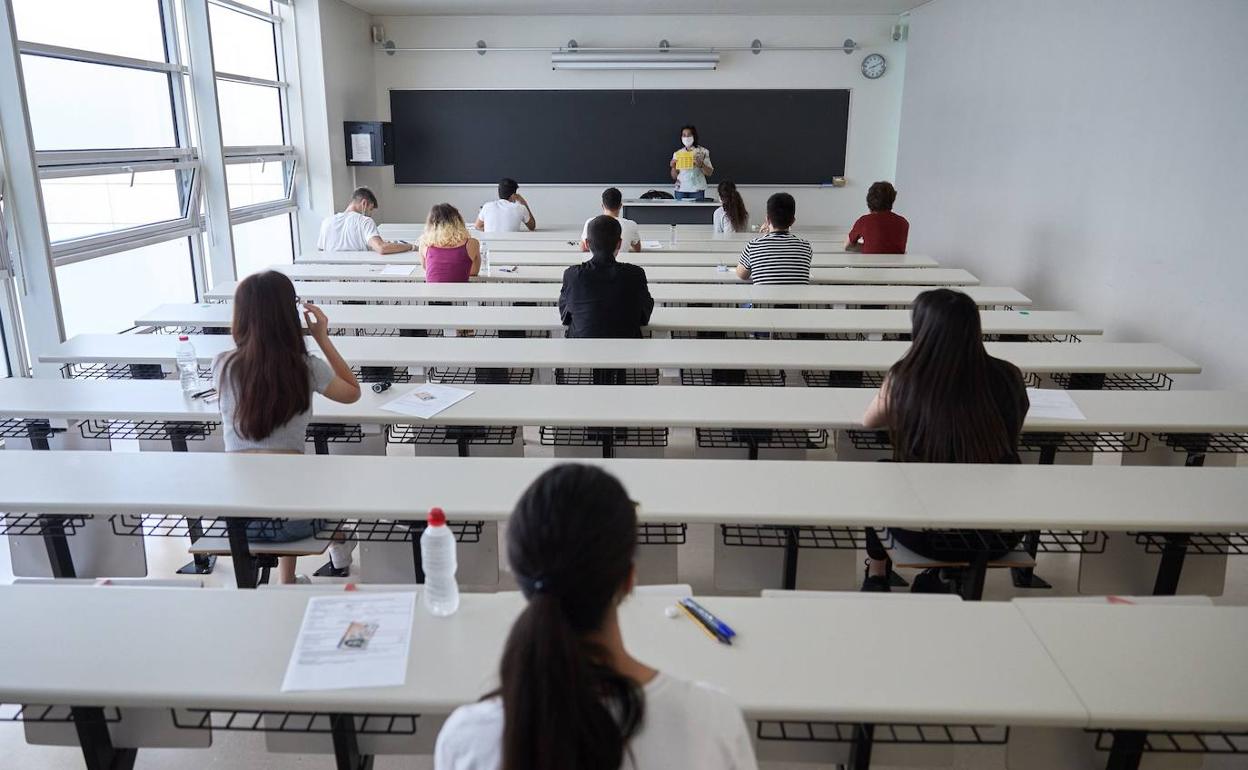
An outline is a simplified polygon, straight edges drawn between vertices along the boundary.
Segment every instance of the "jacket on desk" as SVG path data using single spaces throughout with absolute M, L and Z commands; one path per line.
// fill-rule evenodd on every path
M 616 261 L 613 255 L 594 255 L 589 261 L 570 267 L 565 271 L 559 301 L 559 310 L 562 322 L 567 328 L 566 336 L 572 338 L 640 338 L 642 327 L 648 324 L 654 303 L 649 293 L 645 272 L 640 266 Z

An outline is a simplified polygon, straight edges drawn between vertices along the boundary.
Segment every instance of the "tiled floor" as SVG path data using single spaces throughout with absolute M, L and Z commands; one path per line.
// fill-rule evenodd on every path
M 331 757 L 323 755 L 282 755 L 266 753 L 262 736 L 217 733 L 209 750 L 141 750 L 135 770 L 180 770 L 191 765 L 206 770 L 298 770 L 334 767 Z M 80 751 L 70 748 L 31 746 L 25 743 L 20 725 L 0 723 L 0 770 L 76 770 L 84 766 Z M 712 593 L 712 538 L 715 532 L 711 526 L 690 527 L 689 542 L 681 548 L 679 581 L 693 585 L 697 593 Z M 187 560 L 183 541 L 169 538 L 152 538 L 147 541 L 149 576 L 167 578 Z M 1055 585 L 1054 593 L 1073 594 L 1079 574 L 1077 556 L 1042 556 L 1039 571 Z M 957 750 L 952 767 L 958 770 L 994 770 L 1005 767 L 1005 749 L 995 747 Z M 1248 605 L 1248 558 L 1229 559 L 1226 594 L 1216 600 L 1221 604 Z M 375 765 L 378 770 L 426 770 L 433 765 L 428 757 L 379 757 Z M 985 592 L 985 600 L 1003 600 L 1019 594 L 1003 570 L 990 575 Z M 221 558 L 214 573 L 204 579 L 207 585 L 233 591 L 230 559 Z M 1210 770 L 1248 769 L 1248 760 L 1209 759 L 1204 766 Z M 7 547 L 0 541 L 0 581 L 8 581 L 12 576 Z M 301 560 L 299 571 L 310 574 L 323 562 L 323 558 Z M 681 454 L 689 452 L 687 438 L 675 437 L 674 453 Z M 785 768 L 808 768 L 812 765 L 767 764 L 769 770 Z

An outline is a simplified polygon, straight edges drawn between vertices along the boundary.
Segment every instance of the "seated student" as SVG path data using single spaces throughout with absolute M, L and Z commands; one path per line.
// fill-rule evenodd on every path
M 624 250 L 631 252 L 641 252 L 641 242 L 637 223 L 632 220 L 621 217 L 620 213 L 622 208 L 622 194 L 619 189 L 612 187 L 602 191 L 602 214 L 614 218 L 620 223 L 622 231 L 621 237 L 624 244 Z M 582 253 L 590 250 L 588 242 L 588 227 L 592 217 L 584 224 L 580 246 Z
M 479 274 L 481 263 L 480 242 L 469 235 L 466 225 L 459 211 L 452 205 L 444 203 L 432 206 L 419 242 L 420 260 L 425 272 L 426 283 L 451 282 L 467 282 L 470 278 Z
M 622 246 L 620 222 L 613 217 L 603 214 L 590 220 L 587 226 L 587 241 L 593 256 L 588 261 L 570 267 L 565 271 L 558 305 L 563 325 L 567 326 L 566 336 L 572 338 L 642 338 L 642 327 L 648 324 L 654 303 L 648 289 L 645 271 L 639 265 L 617 262 L 616 256 Z
M 717 191 L 722 205 L 713 212 L 713 230 L 714 234 L 744 233 L 749 231 L 749 215 L 742 198 L 738 192 L 735 183 L 726 181 L 718 184 Z
M 902 254 L 906 252 L 909 224 L 906 219 L 892 212 L 897 193 L 893 185 L 885 181 L 873 183 L 867 193 L 866 200 L 870 213 L 859 218 L 852 227 L 847 239 L 846 250 L 872 254 Z
M 389 254 L 413 251 L 415 247 L 407 243 L 388 242 L 381 237 L 377 226 L 371 215 L 379 207 L 374 192 L 362 186 L 354 191 L 350 202 L 344 210 L 324 220 L 320 229 L 317 245 L 318 250 L 335 252 L 342 251 L 363 251 L 370 250 L 378 254 Z
M 530 231 L 535 230 L 536 222 L 526 199 L 518 193 L 518 184 L 514 179 L 504 178 L 498 183 L 498 198 L 483 205 L 474 226 L 479 232 L 519 232 L 523 226 Z
M 809 284 L 813 250 L 809 242 L 790 233 L 789 229 L 795 221 L 795 201 L 792 195 L 785 193 L 776 193 L 769 197 L 767 204 L 767 219 L 764 225 L 766 235 L 748 243 L 740 256 L 736 271 L 739 278 L 755 284 Z
M 920 293 L 912 308 L 912 343 L 907 353 L 890 368 L 883 384 L 861 421 L 867 429 L 887 429 L 893 448 L 893 460 L 900 462 L 984 463 L 1019 463 L 1018 440 L 1029 404 L 1022 374 L 1014 364 L 989 356 L 984 347 L 979 312 L 973 300 L 964 293 L 948 289 L 936 289 Z M 891 528 L 888 532 L 900 544 L 922 556 L 936 560 L 966 561 L 975 554 L 942 542 L 937 533 Z M 868 559 L 863 591 L 889 591 L 889 558 L 873 530 L 868 529 Z M 1007 551 L 1003 547 L 991 556 L 1000 557 Z
M 330 340 L 325 312 L 309 302 L 302 305 L 307 328 L 326 360 L 308 354 L 299 316 L 298 300 L 293 284 L 285 274 L 269 270 L 244 277 L 235 291 L 232 332 L 236 349 L 217 354 L 212 366 L 221 410 L 225 452 L 304 454 L 306 429 L 310 419 L 313 391 L 339 403 L 353 403 L 360 398 L 360 387 L 351 370 Z M 248 527 L 249 539 L 285 542 L 313 537 L 314 529 L 311 520 L 287 520 L 274 531 L 268 523 L 260 519 Z M 351 561 L 351 545 L 336 541 L 328 547 L 335 576 L 347 576 Z M 279 577 L 281 583 L 296 583 L 294 556 L 280 558 Z
M 745 770 L 758 768 L 743 715 L 727 694 L 654 669 L 630 656 L 623 640 L 617 611 L 636 583 L 637 507 L 618 480 L 595 466 L 562 464 L 546 471 L 523 493 L 509 520 L 506 554 L 528 605 L 513 624 L 503 651 L 498 690 L 478 702 L 453 711 L 437 737 L 434 766 L 441 770 L 533 770 L 681 768 L 685 770 Z

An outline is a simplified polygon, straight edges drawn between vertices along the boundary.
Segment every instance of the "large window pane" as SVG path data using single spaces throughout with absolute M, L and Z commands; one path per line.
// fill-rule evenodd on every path
M 229 146 L 279 145 L 284 144 L 280 96 L 278 88 L 218 80 L 218 98 L 224 145 Z
M 56 276 L 65 331 L 68 336 L 85 333 L 115 333 L 133 327 L 136 316 L 163 303 L 190 303 L 196 301 L 188 239 L 179 239 L 133 250 L 58 267 Z
M 286 199 L 286 164 L 277 160 L 263 163 L 230 164 L 226 166 L 227 182 L 231 209 L 253 204 Z
M 166 61 L 159 0 L 12 0 L 18 36 L 21 40 L 157 61 Z
M 235 255 L 236 274 L 239 279 L 279 263 L 288 264 L 293 261 L 293 251 L 290 215 L 281 215 L 233 226 L 233 239 Z
M 177 145 L 171 104 L 168 74 L 27 55 L 21 56 L 35 145 L 40 150 L 58 150 L 172 147 Z
M 274 25 L 270 22 L 215 5 L 209 8 L 215 67 L 217 71 L 271 80 L 278 80 Z
M 53 242 L 119 230 L 146 224 L 181 219 L 183 210 L 179 190 L 178 172 L 169 170 L 135 173 L 132 180 L 130 173 L 46 179 L 42 183 L 49 234 Z

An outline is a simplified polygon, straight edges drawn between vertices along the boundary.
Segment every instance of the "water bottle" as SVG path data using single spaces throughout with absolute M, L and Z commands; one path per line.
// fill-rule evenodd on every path
M 444 510 L 435 507 L 430 510 L 426 528 L 421 536 L 420 545 L 425 582 L 422 593 L 424 607 L 434 616 L 445 617 L 455 613 L 459 605 L 459 592 L 455 574 L 457 570 L 456 540 L 453 534 L 447 525 Z
M 670 227 L 669 245 L 675 245 L 677 242 L 677 228 L 675 224 L 671 224 Z
M 200 386 L 197 360 L 195 351 L 187 335 L 179 335 L 176 351 L 176 364 L 181 385 L 184 396 L 189 396 L 198 391 Z
M 491 276 L 490 253 L 488 241 L 482 240 L 480 244 L 481 251 L 484 264 L 486 278 Z

